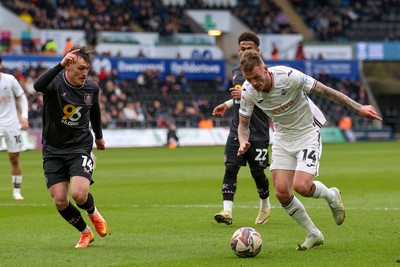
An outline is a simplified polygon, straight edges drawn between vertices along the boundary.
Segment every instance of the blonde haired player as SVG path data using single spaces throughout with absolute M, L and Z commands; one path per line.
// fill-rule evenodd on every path
M 345 218 L 345 211 L 339 191 L 336 187 L 328 188 L 320 181 L 313 181 L 318 173 L 322 145 L 320 135 L 320 128 L 323 124 L 324 118 L 320 110 L 308 100 L 307 93 L 313 93 L 331 100 L 339 104 L 347 106 L 363 117 L 375 120 L 381 120 L 373 106 L 359 104 L 345 95 L 321 83 L 309 76 L 295 69 L 284 66 L 278 66 L 267 68 L 259 54 L 253 51 L 246 51 L 241 58 L 240 67 L 246 79 L 241 97 L 240 110 L 240 119 L 238 130 L 240 145 L 238 155 L 244 154 L 251 146 L 249 139 L 250 131 L 249 126 L 251 117 L 255 107 L 262 109 L 272 120 L 275 127 L 274 140 L 272 146 L 271 170 L 276 196 L 287 213 L 294 220 L 307 232 L 307 236 L 303 244 L 297 246 L 297 250 L 307 250 L 324 243 L 324 237 L 322 233 L 316 226 L 308 215 L 303 205 L 292 192 L 293 190 L 304 197 L 325 199 L 331 210 L 336 224 L 341 225 Z

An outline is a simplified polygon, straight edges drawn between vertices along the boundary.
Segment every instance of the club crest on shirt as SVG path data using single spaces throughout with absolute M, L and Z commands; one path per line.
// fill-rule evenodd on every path
M 281 93 L 281 97 L 285 97 L 287 94 L 287 90 L 283 89 L 282 89 Z
M 92 104 L 93 98 L 93 94 L 91 93 L 85 93 L 84 96 L 84 101 L 86 105 L 88 105 Z

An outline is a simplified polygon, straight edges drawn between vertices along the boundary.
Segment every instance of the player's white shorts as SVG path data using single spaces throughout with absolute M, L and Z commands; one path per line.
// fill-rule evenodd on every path
M 297 170 L 306 172 L 318 177 L 319 164 L 322 151 L 322 143 L 319 131 L 314 131 L 296 140 L 274 139 L 272 146 L 272 152 L 270 170 L 278 169 L 285 170 Z
M 0 143 L 4 140 L 6 146 L 9 153 L 13 153 L 20 152 L 25 150 L 25 148 L 22 136 L 22 131 L 18 129 L 19 130 L 5 131 L 0 131 Z

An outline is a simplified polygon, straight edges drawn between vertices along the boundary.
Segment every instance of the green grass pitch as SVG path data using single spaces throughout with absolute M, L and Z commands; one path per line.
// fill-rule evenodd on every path
M 271 182 L 271 203 L 273 207 L 270 221 L 264 226 L 255 226 L 254 221 L 257 214 L 259 201 L 248 167 L 241 168 L 233 213 L 234 223 L 230 226 L 215 223 L 212 216 L 222 208 L 221 184 L 224 171 L 222 146 L 210 147 L 181 147 L 173 150 L 161 148 L 110 149 L 96 153 L 98 159 L 94 177 L 95 183 L 91 188 L 97 206 L 107 220 L 110 228 L 110 235 L 104 238 L 96 236 L 93 245 L 86 249 L 78 250 L 74 248 L 79 238 L 79 233 L 64 221 L 55 209 L 44 183 L 40 151 L 28 151 L 21 154 L 23 166 L 23 189 L 24 201 L 12 201 L 12 189 L 7 152 L 0 152 L 0 266 L 195 266 L 400 266 L 400 142 L 353 143 L 351 144 L 324 144 L 319 178 L 329 187 L 334 185 L 341 190 L 346 212 L 346 220 L 342 226 L 335 225 L 329 209 L 324 200 L 299 198 L 304 204 L 310 216 L 325 235 L 325 244 L 308 251 L 295 251 L 296 243 L 302 243 L 307 234 L 283 211 L 275 197 Z M 243 259 L 235 256 L 230 247 L 230 238 L 234 231 L 241 226 L 251 226 L 258 230 L 263 238 L 263 248 L 256 258 Z

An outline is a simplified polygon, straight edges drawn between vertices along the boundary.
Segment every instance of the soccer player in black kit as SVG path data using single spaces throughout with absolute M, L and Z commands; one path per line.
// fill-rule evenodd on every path
M 233 118 L 231 122 L 229 135 L 225 147 L 225 172 L 222 185 L 223 205 L 223 210 L 213 216 L 218 223 L 232 224 L 233 220 L 232 214 L 234 195 L 236 191 L 237 183 L 237 175 L 241 166 L 246 166 L 246 161 L 249 165 L 251 174 L 255 182 L 260 199 L 260 207 L 258 215 L 254 224 L 264 224 L 269 220 L 271 207 L 269 200 L 269 182 L 264 170 L 268 165 L 269 126 L 269 122 L 268 118 L 263 111 L 255 107 L 250 124 L 251 133 L 250 138 L 251 147 L 243 156 L 237 157 L 237 151 L 240 145 L 238 138 L 239 112 L 241 91 L 245 79 L 240 69 L 240 65 L 236 65 L 232 71 L 234 88 L 229 89 L 233 98 L 215 107 L 213 115 L 219 117 L 223 117 L 228 109 L 232 107 L 234 114 Z M 259 47 L 260 41 L 257 35 L 251 32 L 243 32 L 238 38 L 239 50 L 238 48 L 240 58 L 246 50 L 254 50 L 259 52 Z
M 61 62 L 41 75 L 34 84 L 35 90 L 44 94 L 43 127 L 42 140 L 43 148 L 42 153 L 45 179 L 48 190 L 59 213 L 67 222 L 81 232 L 81 237 L 75 248 L 87 248 L 94 239 L 94 234 L 83 218 L 80 211 L 70 202 L 68 195 L 68 187 L 70 190 L 71 196 L 79 208 L 85 210 L 99 235 L 103 237 L 108 234 L 108 225 L 95 206 L 93 196 L 89 192 L 89 188 L 92 183 L 93 165 L 91 154 L 93 143 L 93 137 L 89 127 L 91 123 L 95 138 L 95 143 L 98 150 L 105 150 L 105 144 L 102 134 L 100 109 L 98 100 L 99 94 L 99 86 L 95 81 L 86 80 L 90 65 L 93 51 L 87 47 L 75 45 L 64 57 Z

